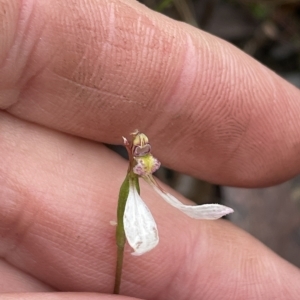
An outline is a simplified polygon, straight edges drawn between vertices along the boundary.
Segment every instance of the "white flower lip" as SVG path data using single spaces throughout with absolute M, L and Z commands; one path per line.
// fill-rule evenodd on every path
M 178 209 L 187 215 L 192 218 L 198 219 L 215 220 L 220 218 L 230 213 L 234 213 L 234 210 L 230 208 L 223 205 L 217 204 L 212 204 L 194 205 L 196 206 L 189 205 L 185 205 L 178 200 L 177 198 L 161 189 L 156 182 L 152 175 L 148 175 L 143 177 L 146 182 L 150 184 L 153 189 L 167 202 L 174 207 Z
M 233 212 L 233 209 L 230 208 L 223 205 L 217 204 L 205 204 L 193 206 L 189 205 L 185 205 L 183 204 L 176 198 L 172 195 L 168 193 L 162 191 L 158 188 L 156 186 L 152 186 L 157 193 L 167 202 L 171 205 L 175 207 L 187 215 L 192 218 L 198 219 L 215 220 L 220 218 L 228 214 Z
M 133 172 L 144 179 L 166 202 L 180 210 L 184 213 L 190 217 L 197 219 L 201 219 L 212 220 L 218 219 L 228 214 L 233 212 L 233 209 L 219 204 L 207 204 L 194 206 L 182 204 L 179 200 L 172 195 L 164 191 L 157 183 L 151 174 L 154 172 L 160 167 L 160 162 L 150 154 L 148 154 L 147 157 L 135 158 L 136 164 L 133 169 Z
M 132 247 L 134 251 L 131 255 L 141 255 L 151 250 L 157 246 L 159 239 L 157 227 L 154 219 L 150 211 L 140 196 L 132 180 L 130 180 L 129 185 L 129 192 L 125 208 L 123 220 L 125 233 L 128 243 Z

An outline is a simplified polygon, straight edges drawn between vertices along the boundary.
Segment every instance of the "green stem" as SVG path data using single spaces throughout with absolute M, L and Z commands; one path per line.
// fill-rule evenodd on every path
M 125 207 L 129 192 L 129 183 L 130 177 L 128 173 L 120 189 L 118 202 L 117 215 L 116 239 L 117 249 L 117 260 L 115 278 L 114 290 L 114 294 L 119 294 L 121 281 L 123 261 L 124 252 L 124 248 L 126 240 L 124 228 L 123 218 L 125 209 Z
M 140 189 L 137 175 L 129 171 L 120 189 L 118 202 L 117 215 L 116 241 L 117 247 L 117 258 L 114 289 L 114 294 L 119 294 L 120 290 L 122 271 L 123 264 L 124 250 L 126 239 L 123 220 L 125 208 L 127 200 L 129 193 L 130 184 L 133 184 L 140 194 Z
M 123 260 L 124 252 L 124 247 L 117 246 L 117 261 L 115 277 L 114 292 L 114 294 L 119 294 L 120 292 L 121 279 L 122 273 Z

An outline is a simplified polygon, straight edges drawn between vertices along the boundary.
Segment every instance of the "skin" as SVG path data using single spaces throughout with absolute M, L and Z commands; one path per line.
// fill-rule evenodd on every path
M 116 253 L 115 228 L 108 223 L 116 218 L 118 190 L 126 174 L 127 163 L 101 143 L 122 144 L 121 137 L 137 128 L 150 138 L 154 155 L 166 166 L 218 184 L 253 187 L 266 186 L 281 182 L 295 176 L 300 171 L 300 91 L 257 62 L 226 42 L 185 24 L 176 22 L 149 10 L 135 1 L 82 0 L 24 1 L 0 0 L 0 92 L 0 199 L 0 293 L 0 299 L 79 299 L 196 299 L 297 299 L 300 292 L 300 273 L 297 268 L 281 258 L 252 237 L 224 220 L 214 221 L 199 221 L 190 219 L 163 201 L 145 183 L 141 184 L 142 195 L 157 221 L 161 242 L 153 251 L 140 257 L 131 257 L 129 247 L 126 251 L 121 294 L 127 296 L 112 296 Z

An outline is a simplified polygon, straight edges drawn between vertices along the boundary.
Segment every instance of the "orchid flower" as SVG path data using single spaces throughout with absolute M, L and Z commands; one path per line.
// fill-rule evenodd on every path
M 158 170 L 161 164 L 151 153 L 151 147 L 148 137 L 137 130 L 132 133 L 133 138 L 130 143 L 124 136 L 123 141 L 129 156 L 129 166 L 127 175 L 121 187 L 119 196 L 118 209 L 118 218 L 116 235 L 118 250 L 118 256 L 115 289 L 115 293 L 118 293 L 121 277 L 121 273 L 124 247 L 126 239 L 133 250 L 132 255 L 138 256 L 150 251 L 158 245 L 159 237 L 156 223 L 150 211 L 140 196 L 139 181 L 139 177 L 143 178 L 165 201 L 185 214 L 192 218 L 201 219 L 214 220 L 233 212 L 231 208 L 218 204 L 190 205 L 186 205 L 182 203 L 175 197 L 161 188 L 151 174 Z

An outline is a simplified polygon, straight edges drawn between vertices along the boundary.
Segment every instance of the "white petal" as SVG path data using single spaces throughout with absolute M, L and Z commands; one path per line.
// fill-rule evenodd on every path
M 139 195 L 133 183 L 130 181 L 129 193 L 125 208 L 124 216 L 123 220 L 124 224 L 124 228 L 127 240 L 129 244 L 134 250 L 133 255 L 140 255 L 145 253 L 153 249 L 158 244 L 159 240 L 157 228 L 155 221 L 150 211 Z
M 151 185 L 158 194 L 167 202 L 171 205 L 182 211 L 182 212 L 191 217 L 197 219 L 201 219 L 214 220 L 222 217 L 223 216 L 233 212 L 233 209 L 230 208 L 219 204 L 207 204 L 194 206 L 186 205 L 182 204 L 177 198 L 170 194 L 161 190 L 156 186 L 152 183 L 150 183 Z

